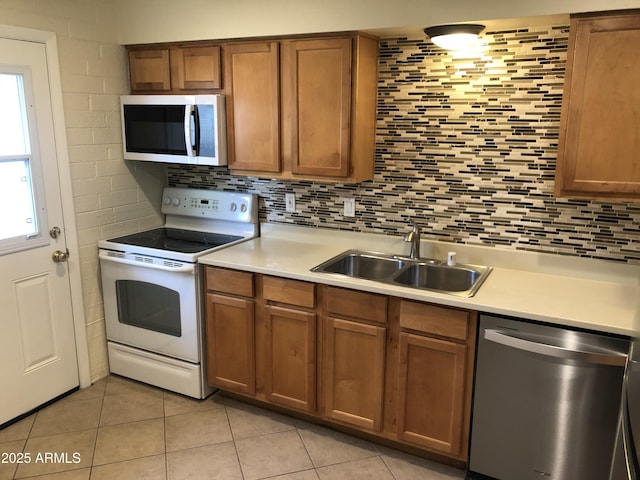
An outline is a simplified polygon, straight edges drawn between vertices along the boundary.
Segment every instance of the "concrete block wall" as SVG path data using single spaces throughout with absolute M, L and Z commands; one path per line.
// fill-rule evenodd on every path
M 0 2 L 0 24 L 10 25 L 55 32 L 57 37 L 61 81 L 75 212 L 80 252 L 73 252 L 80 260 L 84 304 L 92 381 L 108 374 L 103 304 L 101 295 L 97 249 L 98 240 L 157 226 L 163 222 L 159 209 L 161 191 L 167 179 L 164 167 L 157 165 L 136 165 L 123 161 L 119 101 L 119 95 L 129 92 L 128 75 L 125 48 L 117 44 L 116 14 L 114 2 L 101 0 L 14 0 Z

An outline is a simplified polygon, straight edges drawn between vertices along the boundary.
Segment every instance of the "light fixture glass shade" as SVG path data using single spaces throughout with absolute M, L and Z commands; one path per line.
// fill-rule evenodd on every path
M 478 38 L 478 34 L 486 27 L 476 24 L 456 24 L 452 25 L 444 25 L 425 28 L 424 31 L 430 38 L 433 43 L 447 50 L 458 50 L 470 47 L 475 45 Z

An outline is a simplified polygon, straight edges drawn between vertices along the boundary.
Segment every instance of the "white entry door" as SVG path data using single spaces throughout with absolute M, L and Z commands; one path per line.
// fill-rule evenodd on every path
M 79 381 L 66 246 L 45 46 L 41 43 L 4 39 L 0 39 L 0 376 L 0 425 L 78 386 Z

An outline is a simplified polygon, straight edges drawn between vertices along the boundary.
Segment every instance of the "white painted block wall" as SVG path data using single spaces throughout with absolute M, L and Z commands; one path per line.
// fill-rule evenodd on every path
M 163 167 L 156 165 L 135 165 L 123 162 L 119 102 L 119 95 L 129 92 L 126 52 L 117 42 L 115 2 L 100 0 L 13 0 L 0 3 L 0 23 L 55 32 L 57 36 L 73 194 L 80 252 L 71 253 L 79 255 L 92 381 L 108 374 L 103 306 L 100 288 L 97 240 L 153 227 L 162 224 L 161 215 L 152 205 L 159 206 L 161 190 L 166 181 L 166 174 Z

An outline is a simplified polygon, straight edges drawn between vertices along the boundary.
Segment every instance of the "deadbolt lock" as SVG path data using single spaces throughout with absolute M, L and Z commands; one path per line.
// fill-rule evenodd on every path
M 53 252 L 52 257 L 53 261 L 56 263 L 67 262 L 69 258 L 70 254 L 70 253 L 67 247 L 64 252 L 60 250 Z
M 59 227 L 55 226 L 49 230 L 50 237 L 54 239 L 56 239 L 60 236 L 61 232 L 61 230 Z

